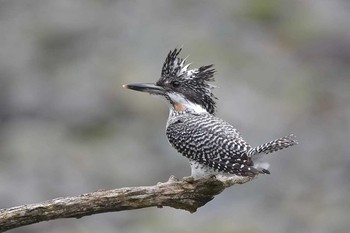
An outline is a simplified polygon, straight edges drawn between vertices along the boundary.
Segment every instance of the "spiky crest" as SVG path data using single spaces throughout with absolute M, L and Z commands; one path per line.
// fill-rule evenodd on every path
M 202 66 L 197 69 L 188 69 L 191 64 L 185 64 L 186 60 L 177 56 L 181 53 L 181 49 L 175 49 L 169 52 L 163 66 L 160 78 L 156 84 L 165 88 L 169 91 L 172 91 L 184 95 L 188 100 L 205 108 L 207 112 L 211 114 L 215 114 L 216 105 L 215 100 L 216 98 L 212 92 L 213 86 L 207 82 L 214 82 L 214 77 L 215 69 L 212 69 L 213 65 Z M 172 85 L 176 80 L 179 86 Z

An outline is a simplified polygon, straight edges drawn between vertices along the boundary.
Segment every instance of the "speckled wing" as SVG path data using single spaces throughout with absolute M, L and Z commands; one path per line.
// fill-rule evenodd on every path
M 176 116 L 169 123 L 167 127 L 166 134 L 170 143 L 177 151 L 190 160 L 195 161 L 219 172 L 246 176 L 255 176 L 258 172 L 254 167 L 250 157 L 247 152 L 252 148 L 244 141 L 235 128 L 226 122 L 209 114 L 185 114 Z

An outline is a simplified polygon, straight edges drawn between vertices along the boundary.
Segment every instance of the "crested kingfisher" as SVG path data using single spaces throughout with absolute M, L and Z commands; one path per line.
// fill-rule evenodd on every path
M 243 139 L 238 131 L 231 125 L 225 121 L 215 116 L 216 106 L 216 98 L 212 92 L 214 86 L 209 83 L 214 81 L 214 77 L 215 70 L 212 65 L 202 66 L 196 69 L 189 69 L 190 64 L 186 64 L 186 60 L 179 57 L 180 49 L 175 49 L 169 52 L 163 65 L 160 78 L 156 83 L 144 83 L 123 85 L 124 88 L 147 93 L 159 96 L 165 99 L 168 104 L 170 111 L 166 126 L 166 134 L 170 143 L 175 149 L 189 160 L 191 167 L 191 176 L 196 179 L 206 176 L 214 175 L 235 176 L 233 175 L 253 177 L 261 173 L 266 174 L 270 174 L 268 167 L 270 165 L 262 160 L 263 155 L 271 153 L 297 144 L 297 142 L 292 134 L 269 142 L 256 147 L 252 147 Z

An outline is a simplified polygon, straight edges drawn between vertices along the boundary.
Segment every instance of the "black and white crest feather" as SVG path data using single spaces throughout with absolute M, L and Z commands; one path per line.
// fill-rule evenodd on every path
M 207 82 L 214 82 L 214 77 L 215 69 L 213 69 L 213 65 L 202 66 L 196 69 L 188 69 L 191 64 L 185 64 L 186 60 L 177 56 L 181 53 L 181 49 L 175 49 L 172 51 L 170 51 L 164 63 L 161 74 L 161 78 L 158 80 L 157 85 L 163 87 L 169 91 L 180 93 L 190 101 L 203 107 L 207 112 L 211 114 L 215 114 L 216 106 L 215 100 L 217 99 L 212 92 L 212 90 L 215 87 Z

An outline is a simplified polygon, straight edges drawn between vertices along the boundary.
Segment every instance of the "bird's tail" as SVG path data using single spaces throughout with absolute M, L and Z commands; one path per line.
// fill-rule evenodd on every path
M 264 153 L 265 154 L 267 154 L 278 151 L 291 146 L 298 144 L 299 143 L 295 140 L 295 136 L 292 134 L 289 135 L 275 140 L 274 140 L 256 147 L 249 150 L 248 153 L 251 157 L 255 167 L 264 173 L 269 173 L 268 169 L 269 165 L 268 163 L 262 161 Z
M 248 154 L 251 155 L 252 159 L 256 154 L 264 153 L 267 154 L 290 147 L 291 146 L 298 144 L 299 143 L 295 140 L 295 136 L 292 134 L 289 135 L 275 140 L 274 140 L 256 147 L 249 150 Z

